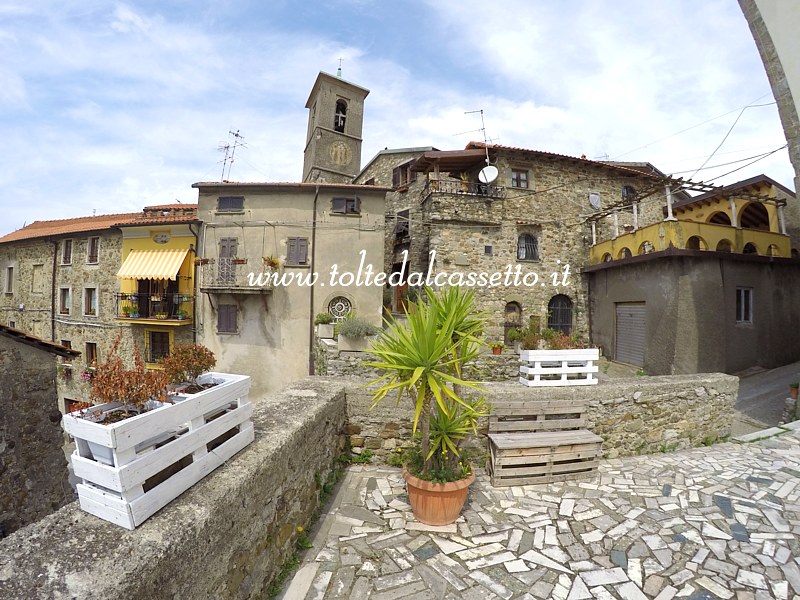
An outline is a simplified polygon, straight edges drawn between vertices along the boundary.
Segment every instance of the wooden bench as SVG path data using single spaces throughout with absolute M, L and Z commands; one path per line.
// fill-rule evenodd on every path
M 585 423 L 586 402 L 579 400 L 532 400 L 528 401 L 500 401 L 493 404 L 489 420 L 488 435 L 491 459 L 490 470 L 493 486 L 525 485 L 567 480 L 596 473 L 603 438 L 583 428 Z

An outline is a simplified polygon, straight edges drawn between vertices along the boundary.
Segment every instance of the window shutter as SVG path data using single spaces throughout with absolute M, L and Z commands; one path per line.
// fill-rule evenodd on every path
M 286 262 L 289 264 L 298 264 L 297 255 L 297 238 L 288 238 L 287 243 L 287 255 Z
M 307 238 L 298 238 L 297 242 L 298 264 L 306 264 L 308 255 L 308 242 Z
M 410 169 L 410 165 L 409 164 L 408 176 L 409 182 L 413 182 L 416 181 L 417 177 L 417 172 Z
M 332 206 L 332 212 L 337 213 L 346 213 L 346 198 L 340 197 L 336 197 L 331 200 Z
M 401 183 L 401 167 L 397 167 L 393 169 L 392 176 L 392 184 L 394 188 L 400 187 Z
M 360 197 L 356 196 L 355 198 L 354 205 L 355 213 L 359 213 L 360 215 L 361 209 L 361 201 Z

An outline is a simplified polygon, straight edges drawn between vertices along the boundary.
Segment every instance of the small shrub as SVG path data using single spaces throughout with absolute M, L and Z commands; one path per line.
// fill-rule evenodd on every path
M 364 449 L 361 454 L 352 454 L 349 461 L 353 464 L 371 464 L 373 453 L 370 449 Z
M 327 324 L 331 324 L 334 319 L 332 315 L 327 312 L 321 312 L 315 316 L 314 323 L 316 325 Z
M 509 329 L 507 337 L 510 342 L 515 342 L 522 341 L 530 333 L 527 329 L 514 327 L 514 328 Z
M 540 341 L 540 337 L 538 333 L 539 332 L 529 331 L 523 338 L 521 343 L 523 350 L 534 350 L 538 349 Z
M 163 372 L 171 384 L 180 384 L 186 382 L 197 386 L 197 379 L 202 373 L 212 370 L 216 363 L 214 353 L 204 346 L 197 344 L 176 345 L 169 356 L 162 359 L 160 363 L 163 368 Z
M 350 338 L 362 338 L 374 335 L 380 332 L 380 329 L 369 323 L 356 317 L 349 317 L 338 324 L 338 334 Z

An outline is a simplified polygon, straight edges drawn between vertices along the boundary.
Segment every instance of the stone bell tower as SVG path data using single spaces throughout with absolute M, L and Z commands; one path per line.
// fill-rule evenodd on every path
M 334 76 L 320 71 L 306 104 L 309 111 L 307 137 L 304 155 L 303 182 L 311 182 L 350 183 L 360 170 L 364 100 L 370 91 L 341 78 L 339 69 L 339 76 Z

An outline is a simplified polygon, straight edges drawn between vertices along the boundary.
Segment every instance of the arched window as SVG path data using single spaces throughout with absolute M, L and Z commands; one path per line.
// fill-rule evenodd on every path
M 508 302 L 505 307 L 504 336 L 504 343 L 507 345 L 512 345 L 512 342 L 508 338 L 509 331 L 513 328 L 520 328 L 522 325 L 522 309 L 520 304 L 516 302 Z
M 632 256 L 630 249 L 626 247 L 624 247 L 619 251 L 618 256 L 618 258 L 621 259 L 628 258 Z
M 522 233 L 518 239 L 518 245 L 517 256 L 518 260 L 528 260 L 533 261 L 539 259 L 537 238 L 528 233 Z
M 730 253 L 733 249 L 732 245 L 730 241 L 726 239 L 721 239 L 716 247 L 716 251 L 721 252 L 726 252 Z
M 562 294 L 552 297 L 548 305 L 548 328 L 564 333 L 569 336 L 572 330 L 573 304 L 569 297 Z
M 709 218 L 708 222 L 712 224 L 731 225 L 731 221 L 729 215 L 724 212 L 716 212 Z
M 763 204 L 755 202 L 747 205 L 741 213 L 740 222 L 742 228 L 749 229 L 755 229 L 769 231 L 769 215 L 767 210 Z
M 610 253 L 607 252 L 603 254 L 602 259 L 601 259 L 603 263 L 610 262 L 612 261 L 612 257 Z
M 707 243 L 701 237 L 697 236 L 691 236 L 686 243 L 686 249 L 699 250 L 707 250 Z
M 336 110 L 334 120 L 334 130 L 338 132 L 344 133 L 347 109 L 347 103 L 343 100 L 337 100 L 336 105 Z
M 747 243 L 742 250 L 743 254 L 758 254 L 758 251 L 756 246 L 752 243 Z

